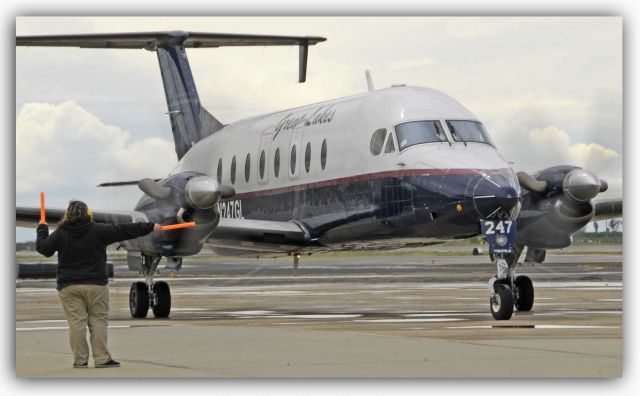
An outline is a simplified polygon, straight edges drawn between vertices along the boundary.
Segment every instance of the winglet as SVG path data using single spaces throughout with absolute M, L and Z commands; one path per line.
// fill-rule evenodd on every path
M 308 48 L 309 42 L 305 41 L 299 45 L 299 83 L 302 83 L 306 81 L 307 62 L 308 58 Z

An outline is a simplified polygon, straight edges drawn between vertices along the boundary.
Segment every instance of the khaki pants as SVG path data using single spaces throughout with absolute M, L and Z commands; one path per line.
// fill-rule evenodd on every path
M 90 342 L 95 364 L 101 364 L 110 360 L 111 356 L 107 346 L 107 335 L 109 304 L 109 289 L 107 285 L 70 285 L 59 291 L 59 296 L 62 303 L 69 326 L 69 340 L 74 360 L 74 364 L 81 365 L 88 363 L 89 351 L 86 336 L 86 327 L 88 326 L 90 333 Z

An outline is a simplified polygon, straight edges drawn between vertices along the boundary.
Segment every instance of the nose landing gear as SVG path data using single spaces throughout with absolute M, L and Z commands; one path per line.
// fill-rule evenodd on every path
M 508 320 L 512 317 L 514 308 L 521 312 L 531 311 L 534 300 L 534 289 L 532 281 L 528 276 L 515 274 L 515 267 L 524 247 L 514 243 L 515 237 L 515 222 L 508 220 L 482 220 L 481 225 L 482 232 L 489 245 L 490 254 L 497 270 L 496 275 L 491 278 L 488 283 L 490 295 L 489 302 L 491 314 L 495 320 Z

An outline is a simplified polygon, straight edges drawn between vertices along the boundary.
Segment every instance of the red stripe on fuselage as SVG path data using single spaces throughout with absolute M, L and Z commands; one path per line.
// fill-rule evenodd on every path
M 511 168 L 500 168 L 498 169 L 418 169 L 404 170 L 388 171 L 358 175 L 303 184 L 272 189 L 254 191 L 235 194 L 230 200 L 235 200 L 260 196 L 264 196 L 308 189 L 340 185 L 353 182 L 373 180 L 390 177 L 422 176 L 457 174 L 497 174 L 511 171 Z

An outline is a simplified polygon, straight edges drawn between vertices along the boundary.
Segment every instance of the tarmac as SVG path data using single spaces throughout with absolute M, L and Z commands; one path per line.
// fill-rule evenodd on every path
M 16 376 L 20 378 L 482 378 L 621 378 L 623 365 L 622 264 L 621 250 L 592 255 L 578 248 L 571 254 L 548 254 L 546 263 L 518 268 L 518 273 L 530 275 L 534 282 L 536 299 L 532 312 L 516 312 L 510 321 L 494 321 L 489 311 L 487 280 L 495 271 L 487 256 L 445 255 L 304 256 L 297 274 L 292 270 L 292 258 L 266 259 L 242 259 L 199 255 L 186 261 L 181 271 L 172 275 L 162 270 L 156 280 L 166 280 L 171 286 L 173 308 L 169 319 L 154 319 L 150 311 L 147 319 L 130 319 L 127 299 L 131 282 L 142 279 L 119 260 L 114 261 L 115 277 L 110 284 L 111 307 L 109 341 L 112 356 L 123 364 L 121 368 L 99 369 L 73 369 L 66 322 L 52 279 L 16 279 Z

